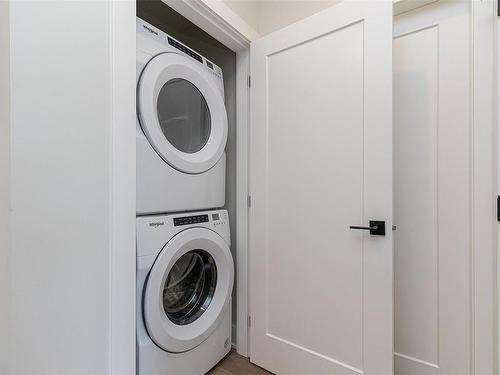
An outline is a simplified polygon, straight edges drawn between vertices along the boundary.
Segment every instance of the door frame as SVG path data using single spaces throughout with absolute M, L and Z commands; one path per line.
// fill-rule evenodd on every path
M 136 319 L 136 201 L 136 89 L 136 23 L 135 18 L 136 10 L 135 1 L 131 0 L 122 2 L 109 0 L 109 57 L 110 61 L 109 104 L 110 127 L 109 142 L 109 183 L 110 187 L 108 235 L 109 247 L 109 349 L 109 374 L 135 375 L 136 369 L 135 353 L 136 331 L 135 327 Z
M 110 321 L 109 338 L 110 374 L 135 374 L 135 290 L 136 286 L 135 249 L 135 40 L 136 14 L 135 0 L 122 1 L 109 1 L 110 17 L 110 120 L 111 124 L 110 145 L 110 198 L 109 241 L 110 245 L 109 317 Z M 473 114 L 471 119 L 473 139 L 471 162 L 473 169 L 473 236 L 471 257 L 473 261 L 474 341 L 473 357 L 474 368 L 472 373 L 498 373 L 500 359 L 495 356 L 500 343 L 496 332 L 500 315 L 500 289 L 497 284 L 497 276 L 500 272 L 500 260 L 497 256 L 497 238 L 500 234 L 500 226 L 496 222 L 497 174 L 497 144 L 500 140 L 497 130 L 497 80 L 500 63 L 492 46 L 497 44 L 496 2 L 469 0 L 472 8 L 471 26 L 473 30 L 470 42 L 473 47 Z M 249 357 L 248 346 L 248 166 L 249 114 L 249 43 L 260 35 L 224 3 L 205 0 L 161 0 L 236 53 L 237 133 L 237 232 L 236 253 L 237 323 L 236 349 L 239 354 Z M 401 5 L 412 0 L 398 0 Z
M 471 246 L 472 274 L 472 288 L 473 344 L 471 373 L 476 374 L 499 373 L 498 336 L 498 308 L 499 300 L 497 294 L 498 276 L 500 269 L 497 263 L 498 242 L 497 229 L 498 228 L 496 206 L 498 184 L 497 183 L 497 138 L 498 118 L 497 81 L 498 77 L 497 60 L 495 47 L 497 35 L 497 1 L 477 1 L 471 0 L 471 14 L 472 78 L 471 88 L 472 92 L 471 102 L 472 114 L 471 119 L 472 149 L 471 161 L 472 171 L 472 242 Z

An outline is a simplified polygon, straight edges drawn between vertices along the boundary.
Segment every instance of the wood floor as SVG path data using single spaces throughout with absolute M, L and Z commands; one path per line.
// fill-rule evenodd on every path
M 257 366 L 252 364 L 248 359 L 238 354 L 233 350 L 206 375 L 267 375 L 271 374 L 271 373 Z

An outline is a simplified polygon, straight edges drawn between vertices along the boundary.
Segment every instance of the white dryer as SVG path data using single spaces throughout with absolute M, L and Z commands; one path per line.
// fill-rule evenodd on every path
M 230 236 L 228 214 L 224 209 L 175 215 L 137 217 L 137 374 L 194 375 L 204 374 L 226 355 L 231 347 L 231 295 L 234 277 L 234 267 L 230 249 Z
M 225 148 L 227 137 L 227 117 L 224 99 L 223 76 L 220 68 L 188 47 L 143 20 L 137 18 L 137 209 L 137 215 L 215 208 L 225 206 Z

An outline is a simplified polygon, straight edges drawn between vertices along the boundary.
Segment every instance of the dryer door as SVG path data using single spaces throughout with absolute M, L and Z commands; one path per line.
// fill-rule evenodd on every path
M 179 233 L 165 245 L 154 263 L 146 283 L 143 305 L 145 325 L 152 340 L 161 348 L 170 352 L 183 352 L 194 348 L 205 340 L 219 324 L 229 303 L 233 286 L 234 272 L 233 260 L 229 248 L 223 239 L 213 231 L 203 228 L 191 228 Z
M 173 167 L 185 173 L 196 174 L 204 172 L 213 167 L 223 154 L 227 138 L 227 116 L 223 98 L 215 83 L 204 69 L 202 65 L 184 56 L 174 53 L 163 53 L 155 57 L 146 65 L 139 80 L 137 97 L 139 121 L 144 132 L 152 146 L 162 159 Z

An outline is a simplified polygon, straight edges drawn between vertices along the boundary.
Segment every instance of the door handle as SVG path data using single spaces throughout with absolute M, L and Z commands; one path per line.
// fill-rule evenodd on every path
M 369 222 L 369 226 L 368 227 L 364 226 L 351 226 L 348 228 L 352 229 L 363 230 L 368 230 L 370 233 L 370 235 L 374 235 L 385 236 L 385 221 L 374 221 L 370 220 Z

